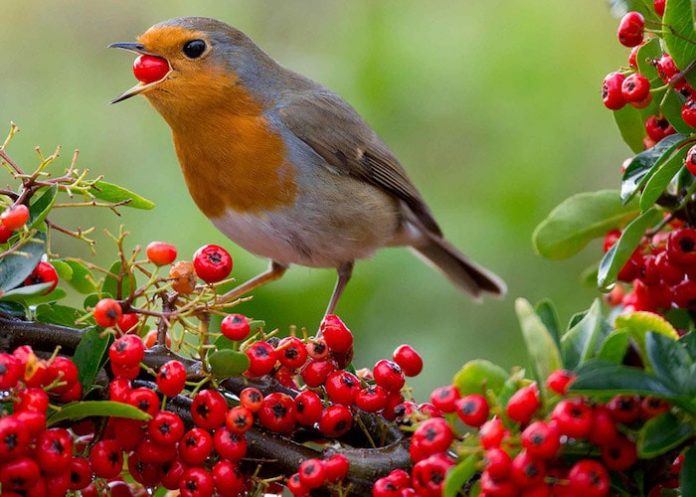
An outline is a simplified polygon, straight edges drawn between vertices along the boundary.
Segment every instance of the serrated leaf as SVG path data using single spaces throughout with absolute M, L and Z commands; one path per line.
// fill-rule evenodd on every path
M 600 263 L 597 277 L 598 287 L 601 289 L 606 289 L 616 282 L 617 276 L 620 271 L 628 261 L 644 235 L 646 230 L 658 222 L 661 218 L 660 212 L 655 208 L 651 208 L 639 216 L 626 226 L 619 239 L 604 255 Z
M 515 303 L 515 308 L 522 332 L 527 348 L 528 354 L 532 360 L 535 369 L 536 375 L 540 381 L 545 381 L 550 373 L 562 368 L 561 356 L 555 340 L 529 302 L 524 299 L 518 299 Z
M 229 349 L 220 349 L 209 354 L 208 359 L 213 373 L 217 376 L 226 378 L 227 377 L 238 376 L 242 374 L 249 368 L 250 362 L 248 356 L 244 353 Z
M 591 240 L 602 237 L 610 230 L 621 227 L 635 217 L 639 211 L 637 202 L 623 206 L 617 192 L 613 190 L 604 190 L 596 192 L 583 193 L 572 196 L 553 209 L 546 219 L 539 224 L 533 234 L 533 243 L 537 252 L 546 258 L 559 260 L 567 258 L 577 253 L 588 244 Z
M 693 429 L 689 424 L 677 418 L 674 414 L 668 412 L 660 415 L 647 421 L 638 434 L 637 447 L 639 457 L 643 459 L 652 459 L 668 452 L 673 449 L 678 447 L 694 434 Z
M 106 353 L 113 340 L 113 335 L 102 332 L 98 327 L 92 327 L 85 330 L 73 356 L 73 361 L 78 368 L 80 382 L 85 392 L 89 391 L 99 371 L 103 366 L 106 360 Z
M 474 393 L 482 394 L 489 389 L 497 393 L 501 389 L 508 377 L 507 372 L 500 367 L 486 360 L 478 359 L 467 362 L 456 374 L 453 379 L 453 383 L 458 389 L 462 395 L 466 395 Z
M 693 362 L 686 349 L 683 344 L 678 341 L 658 333 L 650 332 L 646 334 L 646 342 L 647 358 L 652 370 L 655 374 L 675 391 L 684 392 L 688 394 L 693 394 L 691 383 L 693 382 L 692 373 Z
M 575 369 L 596 355 L 603 341 L 602 333 L 603 329 L 602 324 L 603 318 L 601 314 L 601 305 L 599 299 L 596 299 L 588 311 L 581 320 L 565 333 L 561 339 L 561 350 L 564 368 L 572 370 Z
M 96 292 L 97 289 L 94 283 L 94 278 L 92 273 L 85 265 L 78 261 L 74 260 L 57 260 L 53 263 L 58 263 L 66 265 L 70 268 L 71 274 L 70 272 L 69 278 L 67 274 L 61 276 L 70 286 L 80 293 L 85 294 L 90 294 Z
M 639 110 L 629 105 L 625 106 L 612 112 L 615 122 L 624 141 L 634 153 L 638 153 L 644 149 L 643 140 L 646 134 L 642 114 Z
M 462 488 L 476 473 L 479 460 L 476 456 L 471 455 L 459 463 L 448 471 L 445 481 L 443 496 L 446 497 L 456 497 L 459 492 Z
M 133 208 L 149 210 L 155 207 L 155 203 L 135 193 L 117 185 L 103 181 L 97 181 L 94 186 L 89 192 L 96 198 L 107 202 L 114 203 L 125 201 L 129 201 L 125 206 Z
M 81 401 L 71 403 L 64 406 L 47 420 L 48 426 L 52 426 L 60 422 L 69 420 L 75 421 L 89 417 L 102 417 L 123 418 L 144 421 L 148 421 L 152 416 L 131 405 L 119 402 L 109 401 Z
M 58 190 L 57 185 L 53 185 L 43 191 L 42 195 L 35 200 L 29 207 L 30 217 L 29 228 L 36 228 L 45 220 L 55 202 Z
M 622 177 L 621 194 L 621 198 L 624 203 L 628 203 L 645 184 L 660 164 L 671 156 L 678 146 L 689 137 L 676 133 L 668 136 L 664 138 L 654 146 L 637 154 L 627 167 Z
M 646 183 L 640 198 L 640 207 L 643 212 L 651 208 L 666 189 L 670 183 L 678 174 L 683 166 L 684 160 L 688 151 L 687 147 L 677 148 L 671 157 L 656 168 L 654 173 Z
M 45 249 L 45 233 L 39 232 L 34 235 L 34 240 L 30 241 L 21 247 L 21 254 L 14 252 L 0 259 L 0 294 L 3 294 L 22 284 L 27 277 L 32 273 L 40 261 Z
M 677 67 L 682 70 L 686 69 L 696 58 L 696 32 L 694 28 L 694 12 L 692 0 L 668 0 L 665 5 L 665 9 L 662 21 L 662 37 L 669 53 L 672 57 Z M 686 75 L 687 81 L 692 85 L 696 85 L 696 76 L 692 71 Z

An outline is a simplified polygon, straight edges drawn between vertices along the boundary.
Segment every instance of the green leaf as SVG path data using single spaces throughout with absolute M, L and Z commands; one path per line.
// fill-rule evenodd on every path
M 93 187 L 88 192 L 97 199 L 112 203 L 116 203 L 124 201 L 130 201 L 124 206 L 140 209 L 148 210 L 154 208 L 155 204 L 151 201 L 137 194 L 117 185 L 103 181 L 97 181 Z
M 613 116 L 623 140 L 634 153 L 638 153 L 644 149 L 643 140 L 646 134 L 644 123 L 641 112 L 630 105 L 626 105 L 620 109 L 613 111 Z
M 111 266 L 107 275 L 104 279 L 101 289 L 102 293 L 107 293 L 115 298 L 121 298 L 130 295 L 136 286 L 136 281 L 133 274 L 124 274 L 120 285 L 121 293 L 118 292 L 119 286 L 118 279 L 112 275 L 118 276 L 121 271 L 121 261 L 116 261 Z
M 626 315 L 620 315 L 615 318 L 615 326 L 618 328 L 626 329 L 637 345 L 642 358 L 647 364 L 646 339 L 647 332 L 654 332 L 662 334 L 674 340 L 678 339 L 679 335 L 672 325 L 660 315 L 654 313 L 643 311 L 639 311 Z
M 58 190 L 57 184 L 50 187 L 44 190 L 43 194 L 32 203 L 29 208 L 30 216 L 29 228 L 36 228 L 45 220 L 55 202 Z
M 611 11 L 615 17 L 620 18 L 630 11 L 638 11 L 647 19 L 656 19 L 656 14 L 652 5 L 652 0 L 609 0 Z
M 562 368 L 561 356 L 555 340 L 529 302 L 524 299 L 518 299 L 515 303 L 515 309 L 518 317 L 529 355 L 533 362 L 537 376 L 541 381 L 545 381 L 549 374 L 554 371 Z
M 238 376 L 244 373 L 248 368 L 250 364 L 250 360 L 245 353 L 236 351 L 229 349 L 221 349 L 213 352 L 207 357 L 210 364 L 212 371 L 216 376 L 223 377 L 227 377 Z
M 78 368 L 80 382 L 83 388 L 86 393 L 92 385 L 99 371 L 103 366 L 106 360 L 106 353 L 113 340 L 113 336 L 107 333 L 103 333 L 96 326 L 85 330 L 73 356 L 73 361 Z
M 76 324 L 76 320 L 80 318 L 84 315 L 84 311 L 67 306 L 56 304 L 42 304 L 37 307 L 35 312 L 37 321 L 69 327 L 76 327 L 80 328 L 89 326 L 89 323 Z
M 658 38 L 652 38 L 642 45 L 639 48 L 636 54 L 636 61 L 639 73 L 651 81 L 660 81 L 658 73 L 653 61 L 659 58 L 662 54 L 662 50 L 660 46 L 660 42 Z M 661 83 L 654 86 L 661 86 Z
M 656 169 L 663 161 L 667 160 L 681 143 L 685 141 L 688 137 L 681 134 L 673 134 L 666 137 L 651 148 L 637 154 L 626 168 L 622 179 L 621 194 L 621 198 L 624 204 L 628 203 L 633 197 L 645 184 Z
M 558 315 L 555 308 L 550 300 L 545 299 L 536 304 L 534 309 L 537 314 L 552 337 L 557 345 L 560 346 L 561 329 Z
M 681 110 L 685 99 L 677 92 L 674 89 L 670 88 L 666 93 L 660 105 L 660 110 L 663 116 L 670 122 L 677 132 L 685 134 L 689 134 L 692 132 L 692 128 L 685 123 L 681 117 Z
M 73 288 L 80 293 L 85 294 L 95 293 L 97 289 L 94 283 L 95 279 L 92 273 L 85 265 L 78 261 L 74 260 L 54 260 L 53 263 L 58 265 L 55 266 L 62 280 L 68 283 Z M 67 266 L 70 270 L 70 274 L 65 270 L 64 266 Z M 60 272 L 62 270 L 64 274 Z
M 602 326 L 603 318 L 601 314 L 601 307 L 600 300 L 596 299 L 588 311 L 581 320 L 574 325 L 561 339 L 561 349 L 563 360 L 563 366 L 567 369 L 574 370 L 596 355 L 603 341 L 602 334 L 603 328 Z
M 52 260 L 51 263 L 55 269 L 61 281 L 69 281 L 73 276 L 73 270 L 70 265 L 66 262 L 62 260 Z
M 23 303 L 9 301 L 5 302 L 0 301 L 0 312 L 21 319 L 26 319 L 27 315 L 27 310 Z
M 681 494 L 684 497 L 691 497 L 696 496 L 696 446 L 691 445 L 686 451 L 679 477 Z
M 632 221 L 622 232 L 621 236 L 617 242 L 606 252 L 601 261 L 598 272 L 597 280 L 599 288 L 606 289 L 615 283 L 618 274 L 630 258 L 636 248 L 644 235 L 646 230 L 658 222 L 661 218 L 660 212 L 655 208 L 651 208 Z
M 651 459 L 663 454 L 679 446 L 694 434 L 693 429 L 689 424 L 684 422 L 671 413 L 667 412 L 649 420 L 645 424 L 638 434 L 637 447 L 639 457 L 643 459 Z
M 109 401 L 82 401 L 70 403 L 64 406 L 47 420 L 48 427 L 63 421 L 70 420 L 74 421 L 90 417 L 107 417 L 124 418 L 145 421 L 149 420 L 151 416 L 132 405 L 119 402 Z
M 0 259 L 0 294 L 3 294 L 23 283 L 26 278 L 32 273 L 40 261 L 45 249 L 45 233 L 39 232 L 34 235 L 34 239 L 21 247 L 21 253 L 12 253 Z
M 693 363 L 685 347 L 680 342 L 661 334 L 650 332 L 646 334 L 646 341 L 647 357 L 653 372 L 675 391 L 682 391 L 686 393 L 690 393 L 691 374 L 691 370 Z
M 483 394 L 488 389 L 492 390 L 497 393 L 508 378 L 507 372 L 500 367 L 486 360 L 477 359 L 468 362 L 456 373 L 453 379 L 453 383 L 458 389 L 462 395 L 477 393 Z
M 460 462 L 453 468 L 448 471 L 445 481 L 443 497 L 456 497 L 462 488 L 476 473 L 479 460 L 475 455 L 471 455 Z
M 674 399 L 678 394 L 658 378 L 640 369 L 596 360 L 587 363 L 578 370 L 576 379 L 571 385 L 570 390 L 577 393 L 601 395 L 601 394 L 610 395 L 622 394 L 651 396 L 668 399 Z
M 0 298 L 0 300 L 5 301 L 25 302 L 30 297 L 43 294 L 51 285 L 51 283 L 42 283 L 26 286 L 18 287 L 3 294 Z
M 538 225 L 533 235 L 533 243 L 537 252 L 546 258 L 559 260 L 567 258 L 577 253 L 592 240 L 603 236 L 610 230 L 621 227 L 635 217 L 639 211 L 637 203 L 622 206 L 618 193 L 612 189 L 601 191 L 577 194 L 565 200 L 553 210 L 544 221 Z
M 688 151 L 686 146 L 676 150 L 670 158 L 662 163 L 646 183 L 640 198 L 640 207 L 642 211 L 648 210 L 658 199 L 669 185 L 672 179 L 676 177 L 683 165 L 684 160 Z
M 682 70 L 686 69 L 696 58 L 696 32 L 694 29 L 694 19 L 693 0 L 667 0 L 662 21 L 663 25 L 662 37 L 668 51 L 678 68 Z M 691 71 L 687 76 L 688 82 L 692 85 L 696 85 L 696 75 Z
M 630 344 L 630 335 L 628 331 L 623 329 L 621 330 L 616 330 L 607 337 L 602 344 L 597 356 L 597 359 L 617 364 L 621 364 Z

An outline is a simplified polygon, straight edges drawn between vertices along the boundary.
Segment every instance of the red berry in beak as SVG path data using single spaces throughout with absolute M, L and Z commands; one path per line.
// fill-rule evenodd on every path
M 147 84 L 161 80 L 166 76 L 170 69 L 169 64 L 166 59 L 159 57 L 148 55 L 141 55 L 134 61 L 133 68 L 134 76 L 141 82 Z

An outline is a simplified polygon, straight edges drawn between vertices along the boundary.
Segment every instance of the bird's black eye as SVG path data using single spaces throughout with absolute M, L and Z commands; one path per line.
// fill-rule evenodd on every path
M 204 53 L 206 49 L 206 45 L 205 41 L 199 39 L 195 39 L 187 42 L 184 44 L 183 49 L 184 54 L 189 58 L 194 59 L 200 57 Z

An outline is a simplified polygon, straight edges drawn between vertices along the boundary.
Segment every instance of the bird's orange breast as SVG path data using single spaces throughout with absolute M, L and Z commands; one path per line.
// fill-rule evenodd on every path
M 208 218 L 219 218 L 229 209 L 245 213 L 260 213 L 279 209 L 293 204 L 297 194 L 294 168 L 286 158 L 286 149 L 281 135 L 271 127 L 263 114 L 263 109 L 241 84 L 234 84 L 234 76 L 220 70 L 197 73 L 195 81 L 187 81 L 188 93 L 184 98 L 167 92 L 167 86 L 162 84 L 163 92 L 154 91 L 146 95 L 167 121 L 172 129 L 176 151 L 189 191 L 198 206 Z

